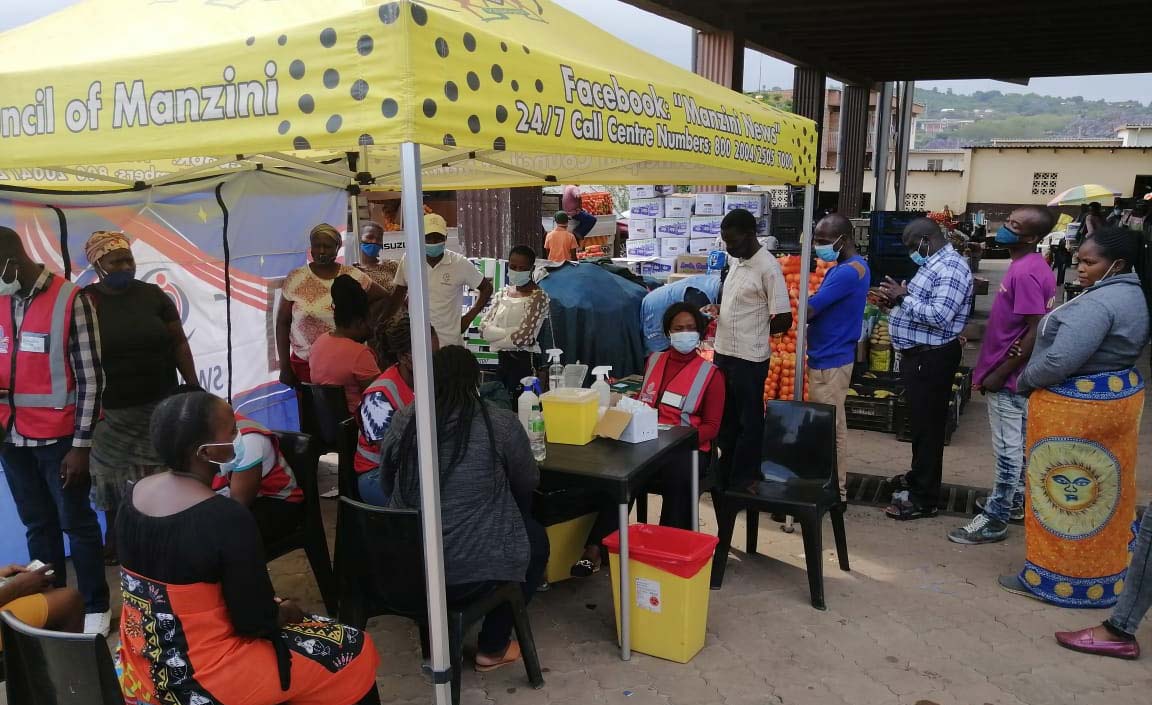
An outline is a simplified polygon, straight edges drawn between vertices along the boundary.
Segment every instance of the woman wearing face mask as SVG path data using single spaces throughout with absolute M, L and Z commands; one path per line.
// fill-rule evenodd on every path
M 725 404 L 725 381 L 721 371 L 698 354 L 699 341 L 709 325 L 698 307 L 682 301 L 669 307 L 664 314 L 664 330 L 671 346 L 668 350 L 652 354 L 648 360 L 639 399 L 657 409 L 660 424 L 695 427 L 698 433 L 701 473 L 705 473 L 710 465 L 712 446 L 719 432 Z M 665 468 L 661 473 L 663 498 L 660 525 L 691 530 L 691 506 L 698 499 L 691 494 L 691 467 L 679 464 Z M 600 570 L 602 562 L 601 540 L 619 526 L 614 508 L 601 511 L 587 539 L 584 555 L 570 570 L 572 577 L 586 577 Z
M 508 260 L 507 286 L 495 295 L 491 305 L 482 320 L 480 331 L 492 350 L 499 352 L 499 379 L 513 395 L 523 378 L 536 375 L 541 353 L 538 337 L 544 321 L 550 317 L 550 298 L 533 280 L 532 275 L 535 267 L 536 253 L 531 247 L 517 246 L 511 250 Z
M 1144 399 L 1144 381 L 1133 367 L 1149 339 L 1149 314 L 1139 279 L 1132 266 L 1138 255 L 1138 234 L 1119 228 L 1104 228 L 1085 240 L 1079 251 L 1078 277 L 1085 292 L 1042 318 L 1030 361 L 1016 384 L 1019 393 L 1029 394 L 1027 431 L 1026 560 L 1020 573 L 999 579 L 1006 589 L 1065 607 L 1108 607 L 1132 588 L 1125 583 L 1135 515 L 1137 442 Z M 1113 626 L 1122 631 L 1132 624 L 1124 615 Z M 1092 646 L 1074 633 L 1072 641 L 1087 648 Z
M 385 490 L 381 482 L 381 469 L 379 443 L 388 429 L 395 413 L 411 404 L 414 398 L 410 319 L 406 314 L 390 322 L 386 329 L 386 341 L 389 348 L 397 356 L 397 361 L 372 382 L 364 392 L 360 410 L 360 431 L 354 467 L 358 477 L 358 488 L 361 501 L 379 506 L 387 506 L 391 485 Z M 434 353 L 439 348 L 437 335 L 434 329 L 431 333 L 431 349 Z
M 340 264 L 337 259 L 343 239 L 333 226 L 323 223 L 313 228 L 310 234 L 310 246 L 311 262 L 289 273 L 282 286 L 282 297 L 277 311 L 275 332 L 281 383 L 291 387 L 312 381 L 309 364 L 313 344 L 321 335 L 334 329 L 333 306 L 331 291 L 333 281 L 342 274 L 351 277 L 367 292 L 370 304 L 385 300 L 385 291 L 367 275 L 354 267 Z
M 293 601 L 277 599 L 267 572 L 259 531 L 251 513 L 238 503 L 214 493 L 211 487 L 223 464 L 240 463 L 237 437 L 241 435 L 233 409 L 223 400 L 201 391 L 172 396 L 159 404 L 151 421 L 151 437 L 167 470 L 137 482 L 123 506 L 116 528 L 122 553 L 121 589 L 124 600 L 120 626 L 122 649 L 122 688 L 141 702 L 242 702 L 251 705 L 345 705 L 379 703 L 374 674 L 380 659 L 369 635 L 323 618 L 306 615 Z M 319 640 L 325 649 L 313 648 Z
M 101 400 L 103 416 L 95 428 L 91 456 L 92 496 L 97 509 L 107 512 L 108 526 L 105 553 L 109 564 L 116 564 L 116 550 L 113 530 L 116 512 L 129 485 L 154 471 L 161 465 L 148 435 L 149 423 L 154 407 L 178 385 L 177 371 L 187 384 L 198 384 L 193 357 L 174 301 L 156 285 L 135 280 L 136 266 L 127 237 L 121 232 L 98 231 L 92 234 L 85 246 L 86 257 L 100 280 L 84 289 L 98 315 L 101 344 L 101 361 L 105 382 Z
M 369 333 L 369 305 L 367 295 L 356 280 L 347 275 L 341 275 L 333 281 L 331 292 L 335 329 L 322 335 L 313 343 L 310 360 L 310 371 L 312 382 L 321 385 L 334 385 L 344 387 L 349 414 L 356 414 L 363 391 L 381 373 L 373 351 L 364 343 Z

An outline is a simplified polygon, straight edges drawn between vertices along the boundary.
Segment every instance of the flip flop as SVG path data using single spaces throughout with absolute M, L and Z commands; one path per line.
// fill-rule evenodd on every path
M 475 665 L 475 671 L 481 673 L 490 672 L 521 660 L 522 656 L 520 647 L 516 640 L 511 640 L 503 655 L 501 655 L 497 661 L 489 664 L 481 664 L 478 660 Z M 477 658 L 481 655 L 477 653 Z

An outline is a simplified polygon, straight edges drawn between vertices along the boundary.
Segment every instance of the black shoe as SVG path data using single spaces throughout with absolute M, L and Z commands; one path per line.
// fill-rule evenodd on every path
M 1025 510 L 1023 505 L 1018 506 L 1013 506 L 1010 511 L 1010 515 L 1009 522 L 1015 524 L 1023 524 L 1025 515 Z M 986 505 L 987 498 L 983 497 L 975 500 L 974 505 L 979 512 L 983 513 Z
M 938 508 L 918 505 L 914 503 L 909 499 L 907 491 L 893 493 L 892 502 L 885 510 L 885 514 L 890 518 L 901 521 L 931 518 L 938 516 Z

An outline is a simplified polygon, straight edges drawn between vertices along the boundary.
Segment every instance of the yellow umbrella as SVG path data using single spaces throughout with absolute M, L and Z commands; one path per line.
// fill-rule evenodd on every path
M 1051 206 L 1087 204 L 1093 202 L 1102 202 L 1120 196 L 1120 192 L 1111 189 L 1105 186 L 1097 184 L 1086 184 L 1069 188 L 1051 200 L 1047 205 Z

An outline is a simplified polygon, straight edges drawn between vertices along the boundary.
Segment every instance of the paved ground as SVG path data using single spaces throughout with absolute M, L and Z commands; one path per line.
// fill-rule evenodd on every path
M 773 522 L 761 521 L 758 557 L 743 555 L 743 525 L 737 527 L 734 550 L 723 590 L 712 593 L 706 647 L 691 663 L 681 665 L 638 654 L 629 662 L 620 662 L 616 648 L 610 584 L 607 574 L 559 584 L 533 601 L 531 615 L 547 683 L 543 690 L 532 691 L 521 668 L 513 667 L 482 676 L 469 671 L 464 675 L 465 705 L 548 703 L 552 705 L 1006 705 L 1146 705 L 1152 677 L 1152 657 L 1131 663 L 1080 655 L 1060 649 L 1051 638 L 1053 630 L 1088 626 L 1106 617 L 1104 612 L 1063 610 L 1002 592 L 994 582 L 999 574 L 1015 571 L 1023 557 L 1022 530 L 1013 526 L 1008 542 L 986 547 L 963 547 L 947 542 L 945 533 L 960 522 L 955 516 L 902 524 L 885 519 L 878 508 L 852 507 L 847 518 L 851 573 L 839 572 L 832 550 L 825 553 L 828 611 L 816 611 L 809 606 L 801 535 L 781 533 Z M 383 657 L 378 683 L 385 702 L 428 703 L 432 694 L 421 673 L 416 631 L 402 619 L 376 619 L 369 626 Z M 984 406 L 976 397 L 946 453 L 946 481 L 981 486 L 990 484 L 992 462 Z M 910 447 L 888 435 L 852 431 L 849 471 L 887 475 L 906 467 Z M 319 596 L 301 552 L 271 564 L 277 590 L 319 608 Z M 705 531 L 715 533 L 714 514 L 706 502 L 701 512 Z M 1145 500 L 1150 486 L 1145 456 L 1141 463 L 1140 482 Z M 1140 632 L 1146 645 L 1152 645 L 1152 627 Z M 992 275 L 1003 271 L 1004 263 L 990 263 Z M 1143 437 L 1152 437 L 1146 414 Z M 833 545 L 829 530 L 824 545 Z

